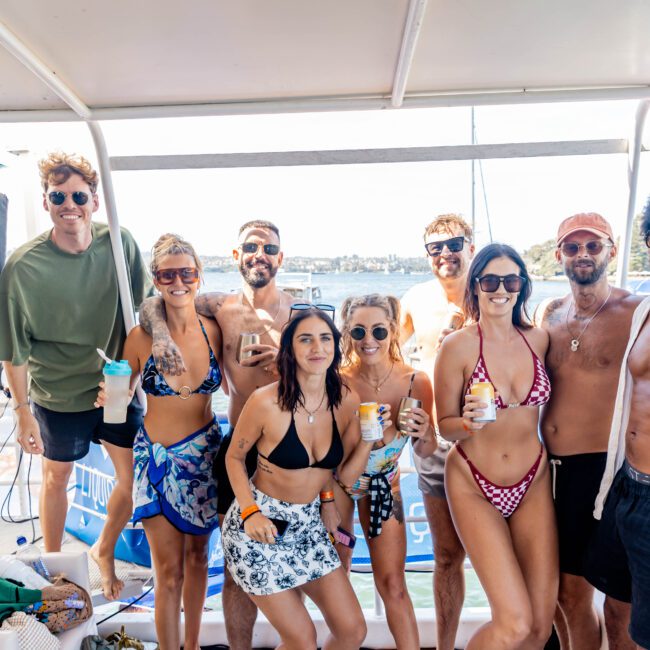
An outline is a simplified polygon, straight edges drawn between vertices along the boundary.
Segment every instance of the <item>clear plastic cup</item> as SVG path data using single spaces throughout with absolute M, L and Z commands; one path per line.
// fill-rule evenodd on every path
M 131 374 L 131 369 L 127 360 L 123 360 L 110 362 L 106 364 L 103 369 L 104 379 L 105 384 L 106 402 L 104 406 L 104 416 L 103 418 L 105 423 L 118 424 L 126 422 L 127 410 L 130 400 L 129 393 Z

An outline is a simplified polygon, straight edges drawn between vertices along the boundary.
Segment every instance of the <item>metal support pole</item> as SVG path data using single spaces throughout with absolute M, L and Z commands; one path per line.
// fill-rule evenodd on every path
M 617 268 L 615 284 L 621 288 L 625 288 L 627 283 L 628 269 L 632 236 L 632 230 L 636 208 L 636 197 L 641 156 L 642 142 L 646 116 L 650 106 L 650 100 L 642 100 L 638 105 L 635 118 L 635 129 L 628 148 L 628 183 L 629 189 L 626 224 L 620 240 L 619 261 Z

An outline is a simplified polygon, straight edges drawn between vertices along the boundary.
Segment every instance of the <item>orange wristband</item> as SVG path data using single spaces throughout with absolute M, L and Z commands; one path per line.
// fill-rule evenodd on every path
M 471 435 L 474 435 L 474 431 L 463 422 L 462 425 L 463 429 Z
M 241 516 L 242 521 L 244 521 L 251 516 L 257 512 L 261 511 L 260 510 L 259 506 L 257 504 L 253 504 L 242 511 L 240 516 Z
M 320 498 L 321 502 L 326 502 L 334 500 L 334 492 L 332 491 L 322 491 L 324 492 L 320 492 Z

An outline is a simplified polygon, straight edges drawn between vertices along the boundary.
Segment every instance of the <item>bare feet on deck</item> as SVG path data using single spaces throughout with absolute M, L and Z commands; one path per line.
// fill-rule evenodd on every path
M 123 581 L 119 580 L 116 575 L 115 570 L 114 558 L 112 554 L 105 556 L 101 555 L 99 549 L 99 542 L 97 542 L 90 548 L 89 553 L 91 557 L 99 567 L 101 576 L 102 590 L 106 599 L 110 600 L 114 600 L 118 598 L 124 586 Z

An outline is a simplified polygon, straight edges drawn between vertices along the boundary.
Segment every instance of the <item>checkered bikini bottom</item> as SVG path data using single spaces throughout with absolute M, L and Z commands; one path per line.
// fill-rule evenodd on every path
M 461 456 L 465 459 L 476 482 L 488 501 L 501 513 L 504 518 L 510 517 L 515 511 L 523 499 L 528 489 L 532 483 L 539 467 L 542 457 L 544 448 L 540 444 L 540 452 L 535 462 L 522 479 L 513 485 L 505 486 L 498 485 L 492 482 L 481 473 L 466 455 L 461 446 L 457 444 L 456 447 Z

